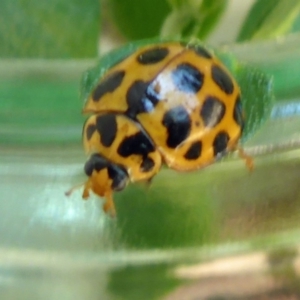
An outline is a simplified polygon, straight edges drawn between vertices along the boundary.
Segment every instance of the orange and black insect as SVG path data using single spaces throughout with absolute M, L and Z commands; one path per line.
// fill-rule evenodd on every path
M 223 64 L 203 47 L 198 45 L 184 45 L 178 42 L 149 45 L 139 49 L 113 66 L 103 75 L 86 100 L 83 112 L 91 115 L 84 124 L 83 133 L 83 144 L 86 152 L 89 156 L 84 168 L 88 179 L 84 185 L 83 197 L 87 198 L 90 191 L 106 199 L 104 210 L 115 214 L 112 193 L 124 189 L 129 182 L 147 181 L 157 174 L 163 164 L 177 171 L 189 171 L 202 168 L 214 162 L 227 153 L 236 149 L 244 127 L 244 117 L 239 86 Z M 249 158 L 247 164 L 252 165 Z

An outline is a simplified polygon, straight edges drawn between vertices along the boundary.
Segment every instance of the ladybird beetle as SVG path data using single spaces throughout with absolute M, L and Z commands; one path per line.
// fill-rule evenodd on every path
M 202 46 L 172 42 L 144 46 L 110 68 L 100 79 L 86 100 L 83 112 L 92 114 L 85 123 L 83 129 L 83 143 L 85 151 L 90 156 L 85 165 L 84 169 L 88 179 L 84 185 L 83 198 L 88 198 L 90 191 L 106 199 L 104 211 L 114 214 L 115 210 L 112 196 L 113 192 L 123 190 L 129 182 L 142 181 L 150 181 L 157 173 L 163 164 L 177 171 L 189 171 L 202 168 L 212 163 L 230 151 L 235 150 L 244 127 L 244 120 L 239 87 L 223 64 Z M 251 166 L 251 160 L 240 148 L 240 155 L 245 157 Z

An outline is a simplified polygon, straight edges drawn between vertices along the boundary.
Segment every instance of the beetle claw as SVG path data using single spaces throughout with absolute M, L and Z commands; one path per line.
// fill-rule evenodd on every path
M 105 195 L 105 203 L 103 204 L 103 208 L 104 212 L 109 214 L 110 216 L 114 218 L 116 216 L 116 212 L 114 202 L 111 194 L 107 194 L 109 195 Z
M 254 167 L 254 165 L 253 158 L 246 153 L 243 148 L 239 147 L 237 147 L 238 153 L 240 158 L 244 160 L 247 167 L 250 172 L 253 171 Z

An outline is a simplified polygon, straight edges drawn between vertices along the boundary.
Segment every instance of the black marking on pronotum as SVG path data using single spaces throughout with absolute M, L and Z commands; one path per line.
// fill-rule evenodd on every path
M 228 95 L 233 93 L 234 87 L 231 77 L 219 66 L 217 65 L 213 65 L 211 69 L 212 77 L 212 78 L 222 91 L 223 91 Z
M 229 139 L 229 135 L 226 132 L 222 131 L 221 130 L 216 136 L 213 142 L 214 157 L 215 156 L 219 156 L 225 153 Z
M 199 70 L 190 64 L 188 63 L 183 63 L 181 64 L 180 64 L 173 70 L 171 74 L 173 82 L 176 88 L 181 91 L 187 93 L 197 93 L 201 88 L 203 84 L 204 76 Z
M 197 141 L 193 143 L 187 151 L 184 156 L 187 160 L 194 160 L 198 159 L 201 155 L 202 147 L 202 143 L 201 141 Z
M 114 140 L 116 136 L 117 132 L 117 128 L 116 115 L 112 114 L 106 114 L 102 115 L 99 115 L 96 119 L 96 127 L 99 133 L 101 142 L 105 147 L 110 147 Z
M 209 59 L 213 58 L 212 57 L 212 56 L 203 46 L 197 45 L 188 45 L 187 48 L 190 49 L 194 50 L 195 53 L 201 57 Z
M 102 80 L 100 82 L 96 87 L 94 91 L 92 96 L 94 101 L 98 101 L 107 93 L 111 93 L 115 90 L 120 86 L 125 75 L 125 71 L 121 70 L 114 72 L 110 74 Z
M 117 151 L 120 156 L 124 157 L 128 157 L 135 154 L 137 155 L 141 155 L 143 157 L 147 157 L 149 153 L 154 151 L 155 149 L 152 143 L 148 137 L 141 131 L 135 134 L 125 138 L 121 143 L 118 148 Z
M 84 166 L 84 170 L 87 176 L 91 176 L 93 170 L 99 171 L 107 167 L 108 165 L 108 164 L 107 160 L 100 155 L 98 154 L 94 154 L 90 156 L 90 157 L 86 162 Z
M 87 128 L 86 129 L 86 136 L 89 141 L 96 130 L 96 125 L 92 124 L 89 124 Z
M 205 127 L 214 127 L 221 121 L 225 114 L 225 107 L 224 103 L 217 98 L 212 96 L 208 96 L 204 101 L 200 111 L 200 115 L 203 121 Z
M 170 148 L 175 148 L 185 140 L 188 136 L 190 132 L 191 128 L 191 121 L 188 113 L 184 107 L 182 106 L 178 106 L 173 108 L 166 112 L 163 118 L 162 123 L 166 128 L 168 133 L 167 142 L 167 146 Z
M 140 167 L 140 171 L 143 172 L 143 173 L 148 172 L 152 170 L 155 164 L 152 158 L 148 157 L 146 157 L 142 162 Z
M 132 84 L 128 90 L 126 96 L 126 100 L 128 105 L 128 109 L 125 114 L 134 119 L 135 119 L 137 114 L 145 112 L 149 112 L 152 111 L 159 100 L 159 96 L 153 87 L 153 84 L 148 84 L 150 83 L 141 80 L 137 80 Z
M 236 100 L 233 113 L 233 117 L 235 121 L 241 128 L 242 131 L 243 129 L 245 124 L 244 119 L 243 113 L 242 104 L 240 97 L 240 95 L 239 94 Z
M 169 52 L 168 48 L 162 47 L 155 47 L 144 51 L 138 55 L 137 60 L 140 63 L 144 65 L 154 64 L 159 62 L 163 60 L 168 54 Z

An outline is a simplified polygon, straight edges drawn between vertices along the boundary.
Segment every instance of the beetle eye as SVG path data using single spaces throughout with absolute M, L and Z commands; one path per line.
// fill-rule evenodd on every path
M 115 191 L 119 191 L 123 190 L 126 186 L 129 180 L 129 178 L 128 174 L 126 170 L 120 166 L 115 165 L 111 164 L 108 168 L 108 174 L 111 180 L 112 179 L 113 180 L 112 185 L 112 189 Z
M 128 177 L 126 176 L 127 177 L 119 178 L 118 179 L 113 181 L 113 186 L 112 186 L 114 191 L 119 191 L 123 190 L 126 186 L 128 182 Z
M 88 160 L 86 162 L 84 168 L 84 170 L 87 176 L 91 176 L 94 170 L 99 171 L 102 169 L 107 167 L 107 162 L 101 155 L 97 154 L 92 154 Z

